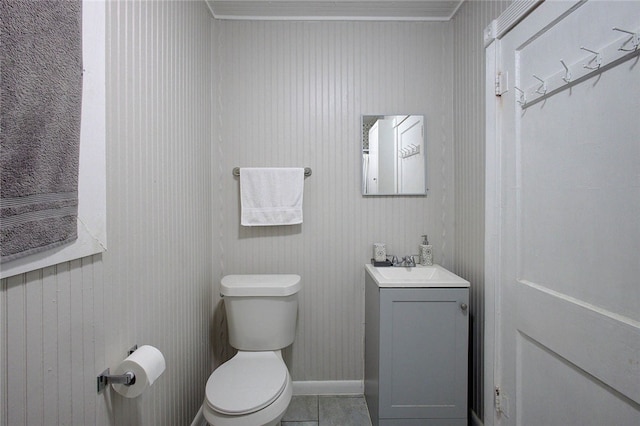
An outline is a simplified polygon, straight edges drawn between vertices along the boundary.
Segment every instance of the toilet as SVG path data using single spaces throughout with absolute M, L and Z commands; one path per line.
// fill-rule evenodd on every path
M 260 275 L 229 275 L 222 278 L 221 288 L 227 319 L 230 345 L 239 351 L 233 358 L 220 366 L 212 373 L 207 382 L 205 399 L 202 408 L 205 419 L 211 426 L 242 426 L 277 425 L 287 409 L 292 397 L 292 382 L 280 350 L 292 344 L 295 336 L 298 300 L 297 294 L 301 286 L 300 276 L 292 274 Z

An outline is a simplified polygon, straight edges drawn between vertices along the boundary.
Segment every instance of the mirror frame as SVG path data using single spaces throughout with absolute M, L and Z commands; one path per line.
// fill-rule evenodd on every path
M 428 192 L 427 170 L 426 135 L 426 114 L 412 114 L 362 114 L 360 122 L 360 142 L 359 142 L 361 157 L 361 194 L 366 197 L 375 196 L 427 196 Z M 366 174 L 368 169 L 368 141 L 370 128 L 380 119 L 386 117 L 391 118 L 404 117 L 401 122 L 394 126 L 394 128 L 401 124 L 407 119 L 413 116 L 418 116 L 422 118 L 422 130 L 421 145 L 405 151 L 406 158 L 416 155 L 420 155 L 424 160 L 422 165 L 424 177 L 424 191 L 411 191 L 399 193 L 396 188 L 395 192 L 389 191 L 370 193 L 367 192 L 367 178 Z M 396 149 L 397 141 L 394 136 L 394 144 L 391 149 L 399 153 Z M 400 159 L 396 154 L 394 161 L 397 164 Z M 397 173 L 397 165 L 393 165 L 395 172 L 391 173 Z M 397 187 L 397 181 L 393 184 Z

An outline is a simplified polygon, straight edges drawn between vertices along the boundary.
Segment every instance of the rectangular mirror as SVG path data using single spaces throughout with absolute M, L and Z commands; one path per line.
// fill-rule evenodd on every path
M 424 115 L 362 115 L 362 195 L 426 195 L 427 190 L 426 181 L 426 166 L 424 121 Z

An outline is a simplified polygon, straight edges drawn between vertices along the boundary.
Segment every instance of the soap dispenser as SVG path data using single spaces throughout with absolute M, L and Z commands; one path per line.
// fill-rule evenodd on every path
M 429 244 L 427 235 L 422 235 L 423 241 L 419 248 L 420 258 L 420 264 L 424 266 L 429 266 L 433 265 L 433 258 L 432 245 Z

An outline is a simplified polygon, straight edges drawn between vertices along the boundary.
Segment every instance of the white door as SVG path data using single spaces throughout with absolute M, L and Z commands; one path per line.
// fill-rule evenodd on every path
M 396 143 L 394 135 L 393 119 L 380 119 L 376 122 L 378 142 L 378 186 L 377 190 L 379 194 L 393 194 L 397 193 L 396 182 L 396 164 L 397 154 Z
M 485 370 L 493 375 L 485 378 L 485 425 L 640 425 L 640 49 L 637 37 L 611 28 L 640 33 L 640 1 L 587 1 L 583 2 L 549 1 L 543 3 L 487 48 L 489 74 L 491 59 L 496 63 L 500 96 L 488 103 L 487 172 L 487 334 L 493 339 L 485 346 L 493 364 Z
M 398 157 L 398 192 L 402 194 L 424 194 L 426 189 L 425 170 L 424 143 L 424 129 L 423 116 L 415 115 L 410 115 L 397 126 L 398 150 L 400 154 Z
M 369 150 L 367 174 L 367 181 L 366 194 L 378 194 L 378 175 L 379 171 L 378 167 L 379 159 L 379 135 L 378 122 L 376 122 L 369 131 Z

